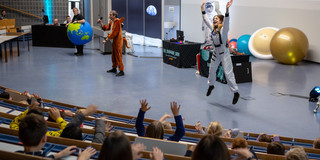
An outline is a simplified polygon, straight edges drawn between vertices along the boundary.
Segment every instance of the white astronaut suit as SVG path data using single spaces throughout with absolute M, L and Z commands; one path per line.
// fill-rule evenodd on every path
M 212 56 L 209 72 L 208 82 L 209 86 L 213 86 L 216 79 L 216 71 L 221 61 L 226 78 L 227 82 L 232 92 L 238 94 L 238 87 L 235 81 L 235 77 L 233 71 L 233 66 L 230 55 L 229 50 L 226 45 L 227 40 L 228 36 L 229 26 L 229 15 L 226 15 L 223 22 L 223 26 L 220 32 L 215 33 L 213 30 L 213 24 L 209 19 L 207 15 L 208 14 L 203 14 L 203 20 L 210 30 L 214 48 L 214 52 Z
M 211 2 L 206 2 L 205 7 L 205 9 L 207 16 L 211 23 L 213 23 L 213 19 L 215 15 L 214 11 L 215 12 L 219 15 L 222 14 L 219 7 L 219 1 L 215 1 Z M 203 21 L 202 24 L 202 31 L 206 32 L 205 33 L 205 42 L 203 43 L 201 48 L 208 47 L 213 48 L 212 44 L 212 40 L 211 35 L 212 29 L 209 28 L 205 23 L 205 21 Z

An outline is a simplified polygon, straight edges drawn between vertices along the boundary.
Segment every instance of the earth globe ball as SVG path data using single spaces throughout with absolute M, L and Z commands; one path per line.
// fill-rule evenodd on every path
M 93 32 L 93 31 L 90 24 L 87 22 L 83 23 L 71 23 L 68 25 L 67 32 L 68 37 L 71 42 L 76 45 L 82 45 L 87 43 L 91 41 L 92 40 Z

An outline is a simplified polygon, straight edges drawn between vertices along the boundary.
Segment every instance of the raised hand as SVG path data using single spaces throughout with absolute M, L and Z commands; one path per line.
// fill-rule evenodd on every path
M 59 109 L 55 108 L 50 108 L 49 110 L 49 114 L 51 117 L 51 118 L 55 120 L 61 117 Z
M 142 158 L 143 154 L 141 152 L 145 150 L 147 148 L 142 144 L 141 143 L 135 144 L 135 143 L 131 145 L 132 152 L 133 158 L 133 160 L 139 159 Z
M 205 6 L 206 0 L 204 0 L 201 5 L 201 11 L 205 11 L 204 4 Z
M 87 148 L 83 151 L 80 150 L 82 149 L 79 149 L 78 160 L 86 160 L 90 159 L 90 157 L 94 155 L 95 153 L 96 155 L 96 150 L 94 148 L 90 147 Z
M 177 103 L 178 102 L 172 101 L 174 102 L 170 102 L 171 109 L 174 116 L 178 116 L 179 115 L 179 111 L 181 106 L 180 104 L 178 108 Z
M 228 130 L 226 133 L 225 131 L 224 138 L 231 138 L 231 130 Z
M 90 105 L 85 109 L 80 111 L 86 116 L 88 116 L 96 112 L 98 108 L 98 106 L 92 104 Z
M 163 160 L 164 156 L 163 158 L 163 153 L 159 148 L 155 147 L 153 147 L 153 151 L 154 152 L 150 153 L 150 159 L 153 160 Z
M 36 99 L 40 99 L 41 97 L 40 98 L 39 94 L 33 93 L 33 95 Z
M 109 121 L 106 122 L 106 127 L 105 128 L 108 133 L 114 126 L 110 124 L 112 123 Z
M 148 104 L 145 98 L 144 100 L 140 100 L 141 108 L 141 110 L 145 112 L 149 110 L 151 107 L 150 105 L 148 108 Z
M 229 11 L 229 9 L 233 2 L 233 0 L 229 0 L 231 1 L 227 2 L 226 7 L 226 13 L 230 12 Z
M 76 152 L 77 147 L 75 146 L 70 146 L 68 147 L 56 154 L 54 154 L 55 159 L 59 159 L 63 157 L 65 157 L 72 154 L 72 153 Z
M 248 148 L 240 148 L 236 149 L 233 149 L 232 152 L 236 154 L 238 154 L 239 159 L 247 159 L 253 156 L 253 155 Z
M 65 115 L 71 117 L 75 116 L 74 115 L 74 113 L 72 111 L 68 110 L 64 110 Z
M 196 123 L 195 128 L 199 133 L 203 128 L 202 123 L 200 121 Z
M 28 91 L 24 91 L 23 95 L 24 95 L 29 99 L 33 98 L 32 97 L 29 93 Z

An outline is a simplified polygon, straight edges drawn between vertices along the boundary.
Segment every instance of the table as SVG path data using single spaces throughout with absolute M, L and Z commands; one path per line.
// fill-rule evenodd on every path
M 169 64 L 175 66 L 179 68 L 183 67 L 188 68 L 193 66 L 196 65 L 196 54 L 198 54 L 200 50 L 201 43 L 187 42 L 187 41 L 181 44 L 178 42 L 171 42 L 167 40 L 163 40 L 163 62 L 167 64 Z
M 18 56 L 20 56 L 19 42 L 18 38 L 25 35 L 31 33 L 29 32 L 10 32 L 12 33 L 8 33 L 0 35 L 0 57 L 2 60 L 2 44 L 4 44 L 5 61 L 7 64 L 8 59 L 7 54 L 7 45 L 6 45 L 9 40 L 10 42 L 10 54 L 12 54 L 12 40 L 17 39 L 17 44 Z M 29 40 L 28 43 L 28 52 L 30 51 L 29 44 Z
M 70 48 L 74 48 L 74 44 L 70 41 L 67 35 L 67 27 L 63 26 L 36 25 L 32 25 L 32 38 L 33 46 L 53 47 Z
M 236 81 L 236 83 L 239 83 L 252 82 L 252 73 L 251 62 L 249 62 L 249 55 L 234 55 L 236 56 L 231 56 L 231 58 L 233 65 L 233 69 Z M 211 62 L 212 52 L 207 50 L 201 50 L 200 55 L 200 71 L 199 71 L 201 76 L 208 77 L 209 73 L 210 64 Z

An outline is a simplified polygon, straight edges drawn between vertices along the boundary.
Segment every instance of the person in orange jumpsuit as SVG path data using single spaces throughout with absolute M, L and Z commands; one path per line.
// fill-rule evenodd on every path
M 110 21 L 107 25 L 103 25 L 101 19 L 98 19 L 98 23 L 100 23 L 104 31 L 111 30 L 111 32 L 108 36 L 103 42 L 103 43 L 107 43 L 105 42 L 110 39 L 112 43 L 112 69 L 111 69 L 106 72 L 111 73 L 117 73 L 116 75 L 117 76 L 124 76 L 124 67 L 122 59 L 122 54 L 123 42 L 124 40 L 126 43 L 126 40 L 122 35 L 122 30 L 121 25 L 124 20 L 123 16 L 121 19 L 117 18 L 118 14 L 116 11 L 112 10 L 111 12 L 110 10 L 109 17 Z M 117 71 L 117 67 L 119 67 L 119 72 L 118 74 Z M 129 48 L 127 45 L 127 43 L 126 44 L 126 46 Z

